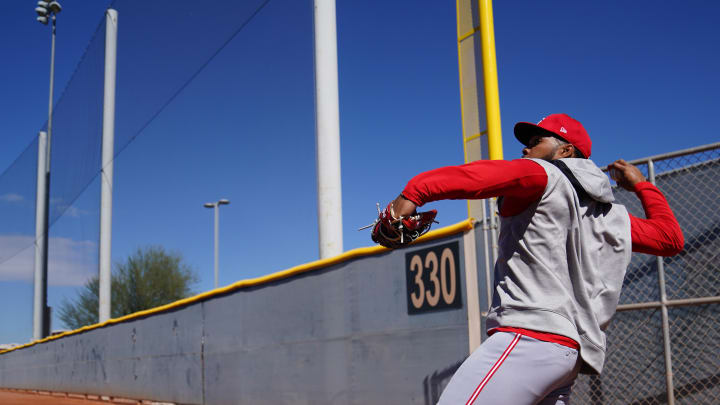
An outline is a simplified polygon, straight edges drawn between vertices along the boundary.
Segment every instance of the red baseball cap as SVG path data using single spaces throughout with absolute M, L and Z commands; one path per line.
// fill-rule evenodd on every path
M 519 122 L 514 127 L 514 132 L 515 136 L 522 144 L 527 146 L 530 138 L 536 135 L 557 137 L 571 144 L 582 153 L 585 158 L 590 158 L 592 142 L 587 132 L 580 122 L 565 114 L 552 114 L 542 119 L 538 124 L 534 124 L 526 122 Z

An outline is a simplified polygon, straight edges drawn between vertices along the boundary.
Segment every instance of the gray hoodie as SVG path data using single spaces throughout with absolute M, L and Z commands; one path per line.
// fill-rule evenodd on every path
M 631 257 L 631 240 L 629 216 L 624 206 L 612 203 L 614 198 L 607 176 L 589 159 L 561 159 L 559 165 L 569 169 L 569 177 L 554 164 L 540 159 L 532 159 L 544 168 L 548 177 L 546 189 L 539 200 L 518 215 L 501 218 L 498 259 L 495 266 L 495 287 L 492 304 L 487 321 L 488 330 L 501 326 L 522 328 L 562 335 L 579 342 L 583 373 L 600 373 L 603 367 L 606 345 L 604 330 L 615 312 L 625 272 Z

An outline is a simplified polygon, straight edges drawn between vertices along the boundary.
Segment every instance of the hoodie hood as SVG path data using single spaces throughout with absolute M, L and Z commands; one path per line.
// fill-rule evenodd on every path
M 586 193 L 594 200 L 604 203 L 611 203 L 615 200 L 608 177 L 600 170 L 594 162 L 588 159 L 570 158 L 558 160 L 565 164 L 570 170 Z
M 571 183 L 581 198 L 589 197 L 596 201 L 603 203 L 610 203 L 615 201 L 615 197 L 610 186 L 610 181 L 606 175 L 589 159 L 559 159 L 548 162 L 560 170 Z

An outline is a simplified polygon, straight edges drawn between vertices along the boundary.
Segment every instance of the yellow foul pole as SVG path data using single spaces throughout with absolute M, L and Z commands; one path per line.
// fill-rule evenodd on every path
M 479 0 L 480 22 L 480 28 L 482 48 L 483 71 L 485 86 L 485 98 L 488 134 L 488 140 L 489 156 L 491 160 L 503 160 L 503 155 L 500 114 L 498 81 L 495 46 L 492 0 Z

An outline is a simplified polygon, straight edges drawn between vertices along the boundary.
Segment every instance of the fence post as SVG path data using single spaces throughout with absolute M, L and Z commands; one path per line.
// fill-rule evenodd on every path
M 669 330 L 667 299 L 665 284 L 664 262 L 662 256 L 657 256 L 657 265 L 662 321 L 662 326 L 664 346 L 665 369 L 666 375 L 666 383 L 667 401 L 668 405 L 674 405 L 674 390 L 671 353 L 671 346 Z M 655 186 L 655 173 L 653 160 L 648 160 L 648 173 L 650 178 L 650 182 Z

